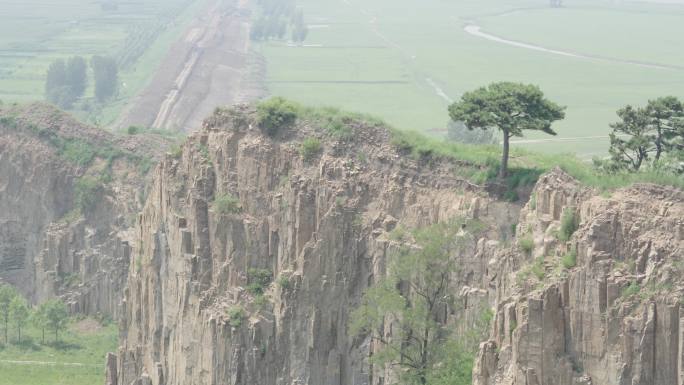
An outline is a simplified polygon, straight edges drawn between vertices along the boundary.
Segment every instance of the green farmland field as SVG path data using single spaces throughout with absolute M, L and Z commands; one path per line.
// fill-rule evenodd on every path
M 113 324 L 103 327 L 90 318 L 78 322 L 74 321 L 66 332 L 61 333 L 59 343 L 54 344 L 54 334 L 46 333 L 46 341 L 42 343 L 41 331 L 33 327 L 29 327 L 22 331 L 22 344 L 17 344 L 15 330 L 12 326 L 9 335 L 11 340 L 9 344 L 4 344 L 4 338 L 0 343 L 0 385 L 100 385 L 104 383 L 105 357 L 107 352 L 115 352 L 117 347 L 118 328 Z
M 641 104 L 652 98 L 665 95 L 684 96 L 684 14 L 684 5 L 628 2 L 616 5 L 609 1 L 566 0 L 566 8 L 552 9 L 545 0 L 297 0 L 311 29 L 304 47 L 293 47 L 284 42 L 273 41 L 256 45 L 267 59 L 267 85 L 271 93 L 313 105 L 330 105 L 378 115 L 399 128 L 442 134 L 448 118 L 445 107 L 464 92 L 493 81 L 506 80 L 538 84 L 554 100 L 568 107 L 567 118 L 556 126 L 559 136 L 555 138 L 534 134 L 518 142 L 519 146 L 550 152 L 575 152 L 586 158 L 606 153 L 609 124 L 615 120 L 615 110 L 629 103 Z M 482 31 L 497 37 L 583 56 L 579 58 L 508 45 L 469 34 L 463 28 L 471 23 L 480 26 Z M 652 63 L 656 66 L 644 66 L 639 63 Z
M 118 98 L 99 111 L 75 111 L 76 115 L 94 122 L 108 123 L 114 120 L 126 101 L 144 86 L 157 68 L 173 42 L 177 40 L 195 14 L 207 1 L 203 0 L 153 0 L 120 2 L 116 10 L 105 10 L 101 1 L 81 0 L 1 0 L 0 5 L 0 100 L 7 102 L 20 102 L 44 99 L 44 85 L 47 68 L 54 59 L 80 55 L 88 59 L 94 55 L 110 55 L 117 59 L 120 69 L 121 85 Z M 86 97 L 92 97 L 92 88 L 86 92 Z

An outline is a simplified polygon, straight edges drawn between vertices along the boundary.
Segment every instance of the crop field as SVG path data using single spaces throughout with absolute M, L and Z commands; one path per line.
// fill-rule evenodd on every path
M 106 8 L 107 1 L 75 0 L 0 0 L 0 100 L 6 102 L 43 100 L 46 71 L 52 60 L 78 55 L 88 59 L 94 55 L 108 55 L 114 57 L 119 65 L 121 85 L 117 99 L 97 111 L 75 111 L 76 115 L 94 122 L 106 124 L 114 119 L 127 100 L 145 86 L 173 42 L 179 38 L 185 27 L 206 2 L 205 0 L 154 0 L 117 2 L 116 9 Z M 92 88 L 86 92 L 86 96 L 92 96 Z
M 684 96 L 684 23 L 684 4 L 676 3 L 566 0 L 564 8 L 550 8 L 547 0 L 420 0 L 297 0 L 311 29 L 303 46 L 294 46 L 282 41 L 261 42 L 255 46 L 267 59 L 267 87 L 271 93 L 314 105 L 335 105 L 346 109 L 374 114 L 401 128 L 442 135 L 448 119 L 446 107 L 464 92 L 491 82 L 505 80 L 538 84 L 551 99 L 567 107 L 567 118 L 556 125 L 558 137 L 533 134 L 517 140 L 517 146 L 553 153 L 574 152 L 585 158 L 606 154 L 608 144 L 609 124 L 616 120 L 615 111 L 626 104 L 643 104 L 650 98 L 667 95 Z
M 22 331 L 22 342 L 18 345 L 14 328 L 10 330 L 10 344 L 4 344 L 4 338 L 0 343 L 0 385 L 100 385 L 104 383 L 104 367 L 106 353 L 116 351 L 118 334 L 116 326 L 112 324 L 103 327 L 97 322 L 91 319 L 85 319 L 71 324 L 68 331 L 61 333 L 59 342 L 55 344 L 53 334 L 47 332 L 43 344 L 41 331 L 31 326 Z

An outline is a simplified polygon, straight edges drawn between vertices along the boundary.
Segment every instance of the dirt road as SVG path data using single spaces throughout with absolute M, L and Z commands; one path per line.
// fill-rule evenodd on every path
M 148 86 L 141 93 L 131 100 L 129 107 L 122 114 L 115 126 L 123 128 L 133 125 L 191 131 L 199 127 L 202 121 L 219 105 L 228 105 L 252 100 L 264 95 L 262 82 L 263 62 L 255 55 L 250 53 L 248 0 L 215 0 L 190 26 L 182 39 L 174 44 Z
M 469 34 L 478 37 L 491 41 L 507 45 L 525 49 L 548 53 L 550 54 L 580 59 L 584 59 L 637 66 L 656 69 L 674 69 L 676 70 L 684 68 L 684 67 L 662 64 L 612 58 L 560 50 L 543 47 L 529 43 L 511 40 L 482 31 L 480 26 L 472 24 L 464 26 L 464 31 Z

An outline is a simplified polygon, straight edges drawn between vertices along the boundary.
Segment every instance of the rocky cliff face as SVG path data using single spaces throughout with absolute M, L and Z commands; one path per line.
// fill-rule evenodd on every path
M 207 121 L 204 128 L 191 136 L 180 154 L 168 155 L 155 172 L 154 183 L 137 227 L 140 242 L 135 244 L 126 293 L 122 344 L 116 364 L 110 360 L 108 381 L 112 384 L 384 384 L 388 374 L 367 362 L 375 347 L 367 339 L 355 339 L 347 333 L 348 315 L 368 285 L 385 274 L 386 259 L 396 242 L 390 234 L 394 229 L 418 227 L 458 217 L 477 217 L 494 229 L 488 235 L 496 237 L 518 217 L 519 208 L 490 199 L 485 192 L 454 176 L 454 164 L 436 161 L 431 164 L 402 157 L 390 143 L 390 134 L 385 128 L 348 122 L 354 134 L 353 140 L 340 140 L 323 133 L 314 121 L 305 121 L 271 139 L 256 128 L 250 111 L 221 111 Z M 487 265 L 486 241 L 473 240 L 461 257 L 464 268 L 455 279 L 455 287 L 464 288 L 462 298 L 475 313 L 486 294 L 481 288 Z M 262 297 L 248 290 L 253 269 L 267 270 L 271 281 Z M 302 139 L 319 137 L 323 151 L 307 157 L 300 151 Z M 236 199 L 241 210 L 225 208 L 228 197 Z M 459 316 L 467 318 L 469 310 Z
M 165 146 L 164 140 L 121 137 L 116 137 L 102 130 L 86 126 L 54 108 L 40 104 L 0 108 L 0 279 L 14 285 L 35 304 L 58 295 L 65 299 L 73 312 L 118 316 L 130 253 L 130 238 L 126 231 L 141 206 L 138 197 L 144 182 L 144 164 L 154 161 L 152 156 Z
M 466 329 L 485 307 L 496 310 L 489 341 L 482 343 L 472 378 L 477 385 L 680 384 L 684 381 L 680 308 L 684 214 L 683 192 L 653 185 L 639 185 L 607 195 L 584 187 L 559 169 L 542 176 L 525 208 L 495 199 L 480 188 L 454 176 L 457 168 L 469 165 L 431 159 L 413 160 L 397 151 L 386 128 L 347 121 L 354 139 L 341 140 L 322 131 L 320 121 L 306 120 L 272 138 L 260 133 L 248 108 L 218 111 L 184 146 L 182 153 L 168 154 L 157 169 L 147 202 L 137 222 L 124 305 L 121 349 L 108 358 L 108 384 L 188 384 L 331 385 L 392 383 L 391 375 L 368 360 L 377 348 L 367 339 L 347 335 L 348 316 L 366 288 L 385 273 L 387 258 L 399 241 L 401 230 L 464 217 L 480 219 L 487 229 L 457 256 L 462 268 L 450 284 L 461 306 L 445 320 Z M 313 155 L 302 150 L 303 139 L 319 138 L 323 149 Z M 255 268 L 269 276 L 262 295 L 253 289 Z
M 684 363 L 682 359 L 684 346 L 682 297 L 684 290 L 682 279 L 684 248 L 684 192 L 675 189 L 652 185 L 638 185 L 606 195 L 582 187 L 570 177 L 560 172 L 554 172 L 540 179 L 532 200 L 522 212 L 518 232 L 518 247 L 527 240 L 535 245 L 522 251 L 517 247 L 501 250 L 490 261 L 490 298 L 497 311 L 490 341 L 482 345 L 474 375 L 476 385 L 568 384 L 671 385 L 684 383 Z M 565 242 L 562 221 L 568 223 L 571 216 L 578 222 L 578 230 Z M 576 267 L 571 261 L 576 254 Z
M 449 284 L 459 307 L 447 313 L 444 321 L 466 331 L 487 307 L 495 311 L 488 340 L 481 344 L 472 378 L 475 385 L 684 384 L 684 313 L 682 308 L 684 261 L 684 192 L 656 185 L 639 185 L 605 194 L 583 186 L 558 169 L 541 177 L 525 206 L 504 201 L 456 176 L 472 165 L 426 156 L 416 160 L 402 153 L 385 127 L 343 118 L 345 137 L 325 128 L 329 122 L 314 114 L 271 138 L 258 130 L 250 107 L 217 111 L 179 150 L 160 155 L 169 142 L 154 136 L 117 136 L 82 125 L 49 107 L 35 105 L 0 109 L 0 278 L 17 286 L 36 303 L 56 295 L 66 298 L 74 312 L 105 313 L 122 318 L 121 349 L 107 358 L 107 384 L 193 385 L 216 384 L 303 385 L 392 384 L 391 373 L 368 360 L 378 349 L 370 339 L 348 335 L 348 317 L 366 288 L 386 273 L 388 258 L 404 239 L 403 231 L 457 218 L 477 218 L 486 228 L 455 256 L 461 268 Z M 145 164 L 162 157 L 146 188 Z

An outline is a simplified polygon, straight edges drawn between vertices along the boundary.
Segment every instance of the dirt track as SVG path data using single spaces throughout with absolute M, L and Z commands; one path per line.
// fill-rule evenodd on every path
M 190 131 L 199 127 L 203 119 L 209 115 L 216 106 L 233 104 L 252 100 L 264 95 L 261 79 L 263 70 L 263 64 L 256 55 L 250 53 L 248 0 L 215 0 L 191 25 L 182 38 L 174 44 L 148 86 L 132 100 L 116 124 L 120 128 L 136 125 L 159 128 L 178 129 Z

